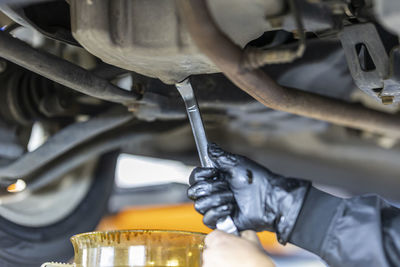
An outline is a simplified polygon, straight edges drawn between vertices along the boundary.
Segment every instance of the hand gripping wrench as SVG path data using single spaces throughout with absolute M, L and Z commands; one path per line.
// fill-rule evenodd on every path
M 212 162 L 208 156 L 208 143 L 205 131 L 200 112 L 196 98 L 192 87 L 188 78 L 183 81 L 176 84 L 176 86 L 184 101 L 191 126 L 195 141 L 197 149 L 199 154 L 201 165 L 204 167 L 214 167 Z M 239 236 L 238 230 L 230 216 L 219 219 L 217 223 L 217 229 L 232 234 Z

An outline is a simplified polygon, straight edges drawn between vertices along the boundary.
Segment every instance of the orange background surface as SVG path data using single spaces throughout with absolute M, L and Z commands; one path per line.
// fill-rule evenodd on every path
M 98 227 L 98 230 L 120 230 L 137 229 L 160 230 L 176 230 L 208 233 L 212 231 L 202 223 L 202 215 L 196 212 L 191 202 L 186 204 L 182 204 L 170 206 L 149 206 L 130 208 L 126 209 L 115 215 L 108 216 L 103 219 Z M 276 240 L 275 234 L 267 232 L 258 233 L 260 240 L 266 250 L 272 253 L 283 254 L 289 253 L 294 248 L 291 246 L 281 246 Z

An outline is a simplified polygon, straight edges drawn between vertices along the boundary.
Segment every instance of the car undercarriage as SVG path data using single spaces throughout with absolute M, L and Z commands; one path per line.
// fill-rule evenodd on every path
M 0 253 L 0 266 L 37 266 L 29 264 L 47 261 L 49 253 L 43 253 L 44 248 L 53 247 L 51 257 L 61 261 L 69 257 L 66 237 L 74 233 L 93 230 L 105 208 L 112 187 L 116 158 L 123 153 L 178 160 L 190 165 L 199 165 L 197 153 L 184 105 L 175 84 L 189 77 L 197 97 L 209 140 L 233 152 L 251 157 L 275 171 L 289 176 L 307 178 L 323 188 L 339 188 L 343 194 L 377 193 L 393 201 L 399 201 L 398 191 L 400 119 L 398 114 L 400 98 L 400 18 L 400 2 L 385 0 L 210 0 L 206 1 L 194 0 L 0 0 L 0 21 L 3 27 L 0 33 L 0 195 L 0 237 L 12 237 L 15 243 Z M 32 145 L 32 136 L 39 128 L 42 134 L 41 144 Z M 82 225 L 77 222 L 89 210 L 93 218 Z M 28 249 L 32 251 L 25 257 L 15 257 Z

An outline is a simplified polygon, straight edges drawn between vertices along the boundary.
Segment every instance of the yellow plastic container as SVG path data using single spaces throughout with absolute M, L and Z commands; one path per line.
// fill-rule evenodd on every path
M 41 267 L 57 267 L 61 266 L 82 267 L 165 267 L 169 266 L 190 267 L 198 267 L 202 266 L 201 257 L 204 245 L 204 234 L 188 232 L 172 231 L 144 230 L 131 230 L 127 231 L 115 231 L 86 233 L 76 235 L 71 238 L 75 255 L 73 264 L 44 263 Z

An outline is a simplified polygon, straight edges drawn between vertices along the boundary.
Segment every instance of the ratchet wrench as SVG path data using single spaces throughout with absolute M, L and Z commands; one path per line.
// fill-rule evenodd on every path
M 176 87 L 183 98 L 191 126 L 199 156 L 202 167 L 214 167 L 212 162 L 208 156 L 208 143 L 205 131 L 200 112 L 196 98 L 192 87 L 188 78 L 183 81 L 176 84 Z M 221 230 L 227 233 L 233 234 L 239 236 L 238 230 L 230 216 L 228 216 L 217 221 L 217 229 Z

